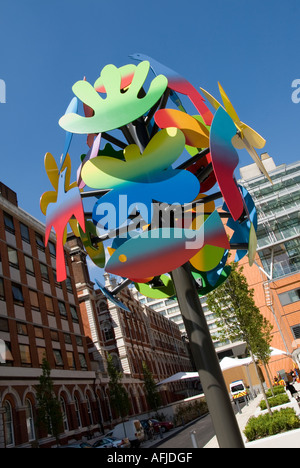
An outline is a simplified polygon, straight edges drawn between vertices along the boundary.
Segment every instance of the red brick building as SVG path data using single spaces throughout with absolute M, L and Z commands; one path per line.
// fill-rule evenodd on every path
M 156 381 L 160 381 L 179 371 L 191 371 L 192 367 L 179 329 L 177 325 L 153 310 L 138 302 L 129 287 L 122 290 L 118 297 L 129 309 L 130 313 L 116 306 L 110 301 L 98 290 L 94 290 L 93 285 L 90 280 L 86 260 L 86 254 L 79 239 L 71 234 L 68 241 L 82 318 L 88 342 L 91 365 L 97 375 L 96 391 L 101 395 L 100 399 L 104 426 L 108 426 L 115 415 L 113 409 L 109 406 L 108 376 L 106 372 L 106 361 L 108 354 L 112 356 L 116 367 L 122 371 L 124 376 L 123 382 L 130 396 L 131 408 L 129 416 L 149 411 L 145 396 L 142 366 L 142 361 L 146 362 L 148 367 Z M 180 384 L 175 384 L 172 392 L 162 390 L 163 404 L 180 398 Z M 116 286 L 115 280 L 105 273 L 105 285 L 110 290 Z
M 49 244 L 45 248 L 44 241 L 45 226 L 18 207 L 16 193 L 1 183 L 0 188 L 0 447 L 26 447 L 34 445 L 45 446 L 53 445 L 55 441 L 42 432 L 38 433 L 34 423 L 36 418 L 36 387 L 41 371 L 41 365 L 44 355 L 50 364 L 55 392 L 61 403 L 64 421 L 64 432 L 60 440 L 65 442 L 69 439 L 80 438 L 89 431 L 92 426 L 99 428 L 99 422 L 97 402 L 94 392 L 95 373 L 92 371 L 80 313 L 70 259 L 67 249 L 65 254 L 68 276 L 67 280 L 62 283 L 56 282 L 55 236 L 51 235 Z

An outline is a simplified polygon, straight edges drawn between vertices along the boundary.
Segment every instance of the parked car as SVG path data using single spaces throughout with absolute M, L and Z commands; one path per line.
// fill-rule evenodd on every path
M 173 428 L 174 426 L 172 422 L 168 421 L 160 421 L 156 419 L 151 418 L 147 420 L 142 420 L 141 423 L 144 428 L 145 431 L 148 432 L 150 427 L 149 422 L 153 423 L 152 424 L 152 426 L 155 432 L 158 433 L 160 432 L 160 426 L 162 431 L 162 432 L 166 432 Z
M 126 438 L 121 439 L 116 437 L 110 436 L 108 436 L 103 438 L 107 440 L 112 444 L 114 448 L 130 448 L 131 445 L 129 440 L 130 439 Z
M 113 448 L 113 444 L 112 443 L 109 439 L 105 438 L 101 438 L 94 443 L 92 447 L 95 448 Z
M 94 447 L 90 444 L 86 442 L 79 442 L 77 443 L 71 443 L 73 444 L 59 446 L 59 448 L 92 448 Z

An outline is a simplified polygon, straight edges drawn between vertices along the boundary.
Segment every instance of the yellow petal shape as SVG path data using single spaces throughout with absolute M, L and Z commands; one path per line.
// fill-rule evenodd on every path
M 47 152 L 45 155 L 44 162 L 45 169 L 49 179 L 54 189 L 57 191 L 58 187 L 58 170 L 57 165 L 55 159 L 51 153 Z
M 57 199 L 57 192 L 53 191 L 48 191 L 43 194 L 42 195 L 40 199 L 40 208 L 43 214 L 46 216 L 46 214 L 47 208 L 49 203 L 56 203 Z
M 266 140 L 259 134 L 253 129 L 246 124 L 242 122 L 240 122 L 243 135 L 247 138 L 248 142 L 255 148 L 261 149 L 265 146 L 266 142 Z
M 216 111 L 219 107 L 223 107 L 212 95 L 202 88 L 200 87 L 201 90 L 205 97 L 210 103 L 214 108 Z
M 222 99 L 225 109 L 230 116 L 234 122 L 239 128 L 240 120 L 231 102 L 225 92 L 220 83 L 218 82 L 219 89 Z

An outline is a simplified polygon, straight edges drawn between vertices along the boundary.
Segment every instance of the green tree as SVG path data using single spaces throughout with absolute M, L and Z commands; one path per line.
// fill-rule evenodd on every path
M 208 295 L 207 300 L 207 304 L 210 310 L 217 316 L 218 334 L 221 340 L 225 342 L 229 338 L 232 342 L 239 341 L 245 341 L 252 357 L 255 356 L 265 364 L 267 363 L 270 357 L 270 349 L 272 325 L 268 321 L 261 313 L 254 300 L 254 290 L 249 288 L 246 278 L 243 273 L 243 268 L 234 262 L 230 264 L 231 266 L 231 273 L 227 280 L 220 286 Z M 259 374 L 256 364 L 255 359 L 253 360 L 258 376 Z M 262 391 L 265 397 L 263 385 L 261 384 Z M 268 404 L 267 402 L 268 411 L 271 411 Z
M 128 394 L 126 390 L 121 381 L 123 377 L 123 373 L 118 370 L 114 363 L 111 355 L 108 355 L 107 362 L 107 370 L 109 377 L 109 387 L 110 401 L 112 408 L 116 411 L 117 415 L 123 418 L 128 415 L 130 408 L 130 403 Z
M 54 392 L 54 386 L 53 381 L 50 375 L 51 371 L 48 361 L 44 358 L 42 362 L 42 374 L 39 378 L 39 383 L 36 387 L 37 409 L 37 428 L 46 430 L 48 434 L 52 435 L 56 440 L 58 445 L 59 439 L 59 435 L 63 430 L 63 421 L 60 403 Z
M 161 405 L 161 396 L 158 390 L 152 374 L 147 365 L 143 360 L 142 366 L 144 379 L 144 385 L 145 389 L 146 399 L 150 408 L 157 412 L 158 409 Z

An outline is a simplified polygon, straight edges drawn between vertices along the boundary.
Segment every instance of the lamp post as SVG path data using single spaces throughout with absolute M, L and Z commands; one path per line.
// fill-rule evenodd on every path
M 244 448 L 244 445 L 236 418 L 234 414 L 229 396 L 207 324 L 192 274 L 190 270 L 190 265 L 187 263 L 173 271 L 171 274 L 174 284 L 178 301 L 183 318 L 190 344 L 191 350 L 204 392 L 206 400 L 220 448 Z

